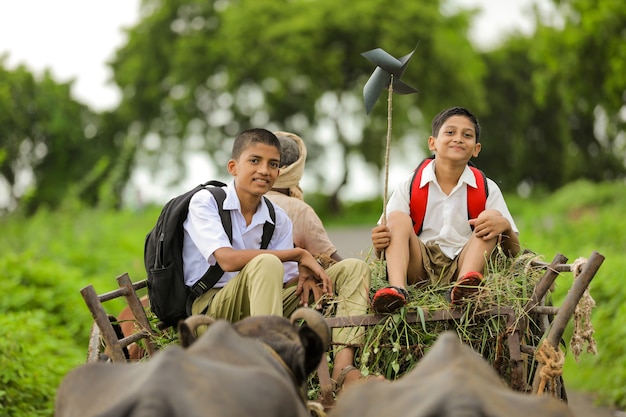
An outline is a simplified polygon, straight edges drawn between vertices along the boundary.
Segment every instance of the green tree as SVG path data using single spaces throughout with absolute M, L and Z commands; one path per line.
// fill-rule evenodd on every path
M 488 74 L 485 80 L 488 97 L 489 110 L 481 119 L 490 143 L 479 158 L 481 167 L 502 181 L 505 189 L 515 190 L 518 185 L 523 184 L 554 190 L 567 183 L 584 177 L 597 182 L 623 177 L 625 173 L 626 145 L 624 138 L 624 107 L 626 100 L 626 44 L 623 39 L 626 25 L 626 10 L 619 0 L 603 0 L 593 3 L 576 0 L 555 1 L 556 15 L 547 18 L 537 13 L 537 31 L 530 37 L 514 36 L 497 49 L 484 55 Z M 562 25 L 554 25 L 560 18 Z
M 35 77 L 24 65 L 11 70 L 4 67 L 5 57 L 0 57 L 0 175 L 9 198 L 4 209 L 15 209 L 19 201 L 25 212 L 31 213 L 41 206 L 56 209 L 69 194 L 93 206 L 103 200 L 105 185 L 111 180 L 119 161 L 124 142 L 119 136 L 121 122 L 115 114 L 98 115 L 71 97 L 71 83 L 57 83 L 47 71 L 40 77 Z M 128 177 L 128 172 L 113 178 L 117 192 L 124 185 Z M 108 205 L 119 205 L 119 193 L 108 193 Z
M 336 196 L 347 178 L 349 159 L 358 157 L 380 170 L 383 163 L 386 126 L 386 103 L 378 103 L 370 117 L 366 117 L 361 97 L 363 86 L 374 68 L 359 54 L 379 46 L 398 58 L 418 47 L 403 79 L 420 90 L 418 95 L 394 97 L 394 133 L 396 142 L 407 136 L 423 145 L 430 117 L 444 106 L 468 102 L 479 108 L 485 103 L 481 79 L 484 67 L 466 37 L 470 14 L 443 15 L 440 2 L 414 2 L 371 0 L 355 2 L 348 7 L 343 3 L 329 0 L 301 1 L 269 0 L 247 0 L 212 2 L 185 0 L 161 2 L 147 0 L 142 3 L 143 20 L 128 31 L 129 41 L 117 54 L 112 63 L 116 81 L 124 92 L 121 110 L 140 123 L 150 141 L 142 152 L 153 155 L 154 167 L 162 166 L 164 155 L 175 160 L 182 174 L 184 170 L 183 149 L 203 150 L 221 167 L 229 156 L 231 142 L 223 140 L 250 126 L 261 126 L 297 132 L 306 138 L 310 157 L 309 172 L 316 172 L 321 188 Z M 327 147 L 337 154 L 343 181 L 332 190 L 326 176 L 328 164 L 316 164 L 316 158 L 329 155 Z
M 491 92 L 487 101 L 489 107 L 480 117 L 485 145 L 475 163 L 497 181 L 502 189 L 513 192 L 522 184 L 526 184 L 528 192 L 534 185 L 553 190 L 568 181 L 563 168 L 570 150 L 569 126 L 563 122 L 561 106 L 555 93 L 546 98 L 546 106 L 538 106 L 535 100 L 535 90 L 529 87 L 534 72 L 538 70 L 538 65 L 532 61 L 528 55 L 528 50 L 533 46 L 533 39 L 518 37 L 510 40 L 498 49 L 483 56 L 489 73 L 485 79 L 485 88 Z
M 616 0 L 603 0 L 593 4 L 579 0 L 554 0 L 565 21 L 562 30 L 545 25 L 541 26 L 536 35 L 542 42 L 538 43 L 533 57 L 536 62 L 545 62 L 545 69 L 534 74 L 533 81 L 537 87 L 536 98 L 537 103 L 546 105 L 546 98 L 552 90 L 557 92 L 562 108 L 563 121 L 569 125 L 572 144 L 581 156 L 579 164 L 568 164 L 568 180 L 584 177 L 597 181 L 608 180 L 624 175 L 624 164 L 626 160 L 626 144 L 624 140 L 626 93 L 626 13 L 623 2 Z

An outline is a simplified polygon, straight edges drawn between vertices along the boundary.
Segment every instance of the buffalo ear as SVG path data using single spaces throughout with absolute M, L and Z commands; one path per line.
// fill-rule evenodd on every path
M 306 325 L 299 328 L 298 332 L 303 347 L 305 351 L 305 369 L 306 375 L 308 375 L 317 369 L 322 357 L 325 353 L 325 347 L 323 342 L 319 335 Z
M 195 333 L 185 321 L 181 320 L 178 324 L 178 329 L 179 339 L 180 343 L 183 348 L 187 348 L 193 344 L 197 339 Z

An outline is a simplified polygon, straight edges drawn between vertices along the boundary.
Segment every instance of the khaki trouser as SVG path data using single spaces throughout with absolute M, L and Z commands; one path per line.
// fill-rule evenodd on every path
M 457 256 L 453 259 L 448 258 L 441 250 L 440 246 L 434 243 L 429 243 L 425 244 L 418 238 L 422 257 L 422 262 L 425 270 L 430 278 L 430 282 L 423 283 L 435 286 L 446 286 L 452 283 L 456 280 L 456 276 L 458 269 L 458 263 L 459 257 Z
M 224 319 L 234 322 L 248 316 L 267 315 L 278 315 L 289 317 L 299 305 L 300 297 L 295 295 L 296 285 L 283 288 L 283 277 L 284 271 L 282 263 L 275 255 L 262 254 L 252 260 L 232 279 L 222 288 L 213 288 L 193 302 L 192 313 L 197 314 L 207 309 L 205 314 L 217 319 Z M 362 315 L 367 313 L 369 306 L 369 288 L 371 279 L 369 266 L 362 260 L 352 258 L 343 260 L 329 267 L 326 271 L 332 281 L 336 297 L 332 302 L 335 306 L 335 316 L 340 317 Z M 363 327 L 347 327 L 332 330 L 333 342 L 341 344 L 363 344 Z

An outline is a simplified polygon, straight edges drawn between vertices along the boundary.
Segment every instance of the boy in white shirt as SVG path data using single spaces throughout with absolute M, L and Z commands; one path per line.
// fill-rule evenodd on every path
M 184 223 L 183 256 L 185 283 L 190 288 L 200 279 L 211 265 L 219 264 L 224 273 L 214 286 L 192 302 L 191 314 L 205 314 L 217 319 L 224 319 L 234 322 L 248 316 L 269 315 L 289 316 L 299 305 L 308 305 L 312 280 L 317 283 L 316 292 L 333 300 L 337 291 L 337 315 L 351 315 L 354 309 L 352 299 L 364 299 L 366 308 L 370 278 L 369 266 L 362 261 L 346 263 L 327 272 L 306 249 L 294 247 L 291 219 L 283 209 L 274 204 L 275 222 L 271 217 L 268 203 L 263 197 L 273 186 L 279 174 L 281 147 L 279 140 L 272 132 L 258 128 L 245 130 L 236 137 L 227 167 L 234 180 L 225 188 L 226 196 L 222 207 L 230 213 L 232 224 L 232 244 L 223 228 L 215 198 L 207 189 L 197 192 L 190 200 L 188 218 Z M 362 376 L 353 365 L 354 349 L 345 348 L 335 356 L 336 379 L 346 384 Z M 266 249 L 260 249 L 264 226 L 268 222 L 274 222 L 274 232 Z M 351 343 L 360 332 L 346 331 L 338 342 Z
M 491 179 L 485 178 L 487 195 L 483 211 L 474 218 L 468 219 L 468 193 L 479 187 L 481 178 L 477 176 L 468 164 L 472 157 L 477 157 L 481 149 L 479 124 L 475 116 L 465 108 L 453 107 L 440 112 L 432 121 L 432 135 L 428 140 L 429 149 L 434 153 L 434 159 L 423 168 L 418 186 L 425 194 L 417 192 L 416 186 L 412 186 L 413 174 L 401 182 L 388 201 L 386 209 L 387 219 L 374 228 L 371 235 L 373 245 L 379 255 L 384 249 L 389 287 L 382 288 L 373 296 L 372 305 L 376 312 L 393 312 L 407 303 L 406 285 L 446 285 L 454 283 L 450 295 L 451 303 L 457 304 L 477 290 L 483 279 L 482 275 L 487 259 L 498 243 L 509 256 L 515 256 L 519 251 L 518 230 L 510 213 L 499 188 Z M 411 217 L 411 206 L 419 202 L 411 201 L 411 194 L 413 199 L 425 198 L 425 213 L 421 213 L 422 219 Z

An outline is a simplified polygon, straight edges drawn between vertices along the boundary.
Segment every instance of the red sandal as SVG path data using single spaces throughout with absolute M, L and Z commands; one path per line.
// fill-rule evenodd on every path
M 456 305 L 460 304 L 464 300 L 469 298 L 477 292 L 484 279 L 482 274 L 478 272 L 473 271 L 467 273 L 458 279 L 450 291 L 449 297 L 451 304 Z
M 375 294 L 372 300 L 372 307 L 376 313 L 392 313 L 407 304 L 408 297 L 408 293 L 405 288 L 394 286 L 389 286 L 378 290 Z

